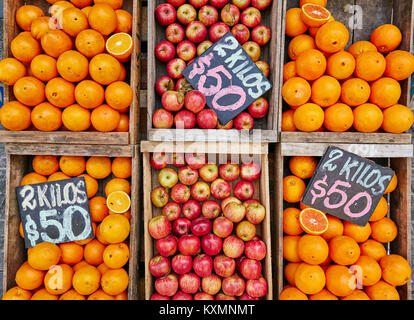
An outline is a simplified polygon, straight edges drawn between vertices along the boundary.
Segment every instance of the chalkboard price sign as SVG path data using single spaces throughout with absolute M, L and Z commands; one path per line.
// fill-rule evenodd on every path
M 36 184 L 17 187 L 16 189 L 26 248 L 30 248 L 41 242 L 51 242 L 56 244 L 94 238 L 89 208 L 89 204 L 84 176 L 70 179 Z
M 272 85 L 248 55 L 230 31 L 191 63 L 183 70 L 183 74 L 192 87 L 201 92 L 205 95 L 207 105 L 211 108 L 216 111 L 218 118 L 223 125 L 233 119 L 244 110 L 252 103 L 271 89 Z
M 378 204 L 394 174 L 393 170 L 389 168 L 381 166 L 370 160 L 335 147 L 330 146 L 320 161 L 314 175 L 311 180 L 302 198 L 302 203 L 337 217 L 351 222 L 361 226 L 365 226 Z

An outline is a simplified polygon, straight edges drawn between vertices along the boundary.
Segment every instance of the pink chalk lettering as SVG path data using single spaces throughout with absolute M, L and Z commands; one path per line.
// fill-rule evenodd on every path
M 246 100 L 246 94 L 242 87 L 232 85 L 219 91 L 214 97 L 212 101 L 213 108 L 218 110 L 221 111 L 232 111 L 236 110 L 242 106 L 243 106 Z M 219 104 L 218 105 L 218 100 L 223 97 L 228 95 L 239 95 L 240 97 L 238 101 L 228 106 L 223 106 Z
M 344 213 L 348 216 L 354 218 L 358 218 L 363 216 L 368 213 L 371 207 L 372 203 L 372 199 L 370 195 L 366 192 L 362 192 L 357 194 L 347 203 L 347 204 L 344 208 Z M 367 202 L 366 206 L 362 212 L 356 213 L 351 212 L 350 207 L 356 202 L 360 199 L 365 197 Z
M 347 193 L 342 190 L 338 189 L 339 186 L 344 186 L 342 187 L 351 188 L 351 184 L 348 183 L 343 181 L 337 180 L 334 184 L 330 189 L 327 194 L 328 197 L 324 199 L 324 206 L 327 208 L 332 209 L 336 209 L 342 207 L 347 201 Z M 335 204 L 331 204 L 329 200 L 330 200 L 329 196 L 336 193 L 340 195 L 342 200 Z

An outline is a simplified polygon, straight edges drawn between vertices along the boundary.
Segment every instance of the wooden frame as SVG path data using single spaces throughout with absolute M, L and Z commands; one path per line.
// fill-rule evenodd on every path
M 364 157 L 377 159 L 383 161 L 383 165 L 388 165 L 395 171 L 399 182 L 396 190 L 390 194 L 389 200 L 390 206 L 389 217 L 394 220 L 398 228 L 398 235 L 396 239 L 390 243 L 390 249 L 391 253 L 400 254 L 411 263 L 411 162 L 413 154 L 413 145 L 391 145 L 353 144 L 339 144 L 334 146 L 336 146 Z M 291 143 L 281 143 L 276 146 L 274 162 L 278 164 L 274 172 L 276 187 L 276 196 L 274 200 L 274 204 L 276 220 L 275 229 L 273 240 L 274 256 L 273 265 L 276 275 L 275 295 L 279 297 L 284 285 L 283 240 L 283 212 L 285 204 L 283 200 L 283 178 L 288 172 L 287 158 L 293 156 L 312 156 L 321 157 L 329 144 L 307 143 L 305 148 L 305 144 Z M 406 300 L 412 300 L 412 285 L 410 280 L 406 285 L 398 288 L 401 299 Z
M 277 109 L 277 104 L 280 90 L 278 82 L 280 70 L 279 64 L 281 51 L 280 48 L 282 2 L 279 0 L 274 0 L 271 6 L 262 17 L 262 22 L 271 28 L 272 32 L 272 37 L 271 42 L 267 45 L 263 51 L 262 58 L 269 63 L 271 69 L 270 80 L 274 87 L 264 96 L 268 98 L 270 106 L 268 116 L 264 119 L 255 119 L 255 129 L 261 130 L 262 141 L 267 142 L 275 142 L 279 141 L 278 129 L 279 117 L 279 113 Z M 148 1 L 148 7 L 143 12 L 147 11 L 147 20 L 143 19 L 143 29 L 145 29 L 144 24 L 147 23 L 148 27 L 146 33 L 143 30 L 143 40 L 147 39 L 148 43 L 147 70 L 147 91 L 142 93 L 147 99 L 147 139 L 151 141 L 175 141 L 177 138 L 177 129 L 159 129 L 153 128 L 152 119 L 153 112 L 161 105 L 160 97 L 156 95 L 154 87 L 156 80 L 162 74 L 166 74 L 166 66 L 156 60 L 154 53 L 155 47 L 158 42 L 165 39 L 165 32 L 163 27 L 156 23 L 154 15 L 154 11 L 157 5 L 163 2 L 163 0 L 156 0 L 154 1 Z M 254 133 L 247 133 L 235 129 L 229 130 L 221 130 L 185 129 L 184 134 L 184 141 L 255 141 L 254 137 Z
M 7 165 L 6 178 L 5 216 L 4 233 L 4 251 L 3 294 L 15 284 L 15 276 L 16 272 L 20 266 L 27 258 L 23 240 L 19 234 L 20 217 L 15 189 L 19 185 L 22 178 L 26 172 L 30 167 L 30 156 L 39 155 L 66 155 L 87 156 L 130 157 L 132 158 L 131 197 L 131 226 L 129 242 L 130 248 L 130 256 L 128 264 L 129 283 L 128 290 L 128 299 L 133 300 L 138 299 L 138 259 L 140 239 L 140 227 L 139 203 L 140 181 L 140 159 L 137 146 L 123 146 L 67 145 L 59 145 L 57 144 L 45 145 L 6 144 Z
M 347 47 L 356 41 L 365 40 L 369 40 L 370 36 L 374 29 L 383 24 L 387 23 L 391 23 L 399 27 L 403 34 L 403 39 L 399 49 L 413 52 L 413 28 L 414 6 L 412 1 L 398 0 L 356 0 L 351 2 L 344 0 L 330 0 L 327 4 L 327 8 L 335 19 L 343 23 L 348 27 L 355 13 L 356 28 L 350 31 L 350 39 Z M 342 133 L 328 132 L 281 132 L 280 141 L 292 143 L 301 142 L 315 142 L 364 143 L 404 144 L 411 143 L 411 133 L 396 134 L 384 133 L 369 133 L 347 132 Z M 285 35 L 285 27 L 286 11 L 291 8 L 295 7 L 299 7 L 299 0 L 283 0 L 283 9 L 281 47 L 282 49 L 280 65 L 281 70 L 288 59 L 287 51 L 289 38 Z M 404 105 L 409 106 L 410 102 L 411 78 L 401 82 L 402 92 L 402 96 L 399 102 Z M 279 107 L 279 121 L 278 128 L 281 131 L 281 115 L 286 105 L 280 94 L 278 103 Z M 280 92 L 283 85 L 283 70 L 279 75 Z
M 129 0 L 125 0 L 122 8 L 131 13 L 133 17 L 133 21 L 131 34 L 134 41 L 134 45 L 130 63 L 127 66 L 127 72 L 128 82 L 133 90 L 133 99 L 129 111 L 130 122 L 129 123 L 129 132 L 98 132 L 90 130 L 85 132 L 59 131 L 45 132 L 34 130 L 31 127 L 24 131 L 11 131 L 3 129 L 0 130 L 0 142 L 14 142 L 18 141 L 24 143 L 51 143 L 90 144 L 108 144 L 119 145 L 136 144 L 140 140 L 139 123 L 140 78 L 141 58 L 140 52 L 141 48 L 140 29 L 141 1 Z M 23 5 L 28 4 L 32 4 L 42 8 L 46 14 L 50 4 L 43 0 L 5 0 L 3 4 L 4 20 L 3 24 L 4 36 L 3 42 L 4 48 L 4 57 L 12 57 L 10 49 L 10 44 L 14 37 L 21 31 L 15 20 L 15 15 L 18 8 Z M 4 96 L 4 104 L 15 99 L 13 93 L 13 87 L 5 85 Z
M 154 187 L 158 185 L 157 174 L 156 170 L 152 169 L 150 162 L 151 153 L 153 151 L 171 153 L 175 152 L 192 153 L 196 152 L 209 154 L 209 161 L 212 161 L 211 156 L 217 160 L 223 160 L 223 155 L 227 155 L 224 151 L 223 147 L 232 148 L 228 144 L 216 143 L 209 143 L 210 147 L 200 147 L 201 143 L 186 143 L 180 146 L 173 143 L 160 143 L 158 147 L 155 143 L 143 141 L 141 144 L 141 151 L 143 154 L 143 182 L 144 188 L 143 192 L 144 202 L 144 243 L 145 265 L 145 299 L 149 300 L 154 291 L 153 286 L 153 278 L 149 270 L 149 262 L 156 251 L 155 246 L 155 242 L 149 234 L 147 226 L 152 217 L 162 214 L 160 209 L 153 206 L 151 200 L 151 192 Z M 268 252 L 266 257 L 263 261 L 263 274 L 268 283 L 268 291 L 266 299 L 272 301 L 273 293 L 272 260 L 270 219 L 271 219 L 269 184 L 269 173 L 267 147 L 263 145 L 260 151 L 257 149 L 250 154 L 256 155 L 255 159 L 258 158 L 261 164 L 262 172 L 260 179 L 256 180 L 254 184 L 256 191 L 260 186 L 260 191 L 255 193 L 255 198 L 259 200 L 265 206 L 267 214 L 265 219 L 261 226 L 261 230 L 258 228 L 262 238 L 266 244 Z M 250 144 L 243 146 L 247 148 L 232 149 L 233 154 L 239 159 L 244 156 L 246 150 L 254 150 L 254 146 Z M 222 150 L 221 154 L 214 153 L 215 150 Z

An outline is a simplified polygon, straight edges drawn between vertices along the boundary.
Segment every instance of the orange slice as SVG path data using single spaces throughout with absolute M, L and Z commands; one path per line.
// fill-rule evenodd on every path
M 299 221 L 300 225 L 305 232 L 312 235 L 319 235 L 325 232 L 328 228 L 328 220 L 326 216 L 322 211 L 312 208 L 306 208 L 300 212 L 299 217 Z
M 303 5 L 301 9 L 302 9 L 301 16 L 303 22 L 310 27 L 319 27 L 328 22 L 331 16 L 329 10 L 328 10 L 322 6 L 316 4 L 308 3 Z
M 116 33 L 107 39 L 106 44 L 106 49 L 108 53 L 120 61 L 124 62 L 128 60 L 131 55 L 133 48 L 133 39 L 129 34 L 125 33 Z
M 123 191 L 115 191 L 111 193 L 110 193 L 107 198 L 107 205 L 108 209 L 115 213 L 120 214 L 127 212 L 130 208 L 130 203 L 131 203 L 129 195 Z

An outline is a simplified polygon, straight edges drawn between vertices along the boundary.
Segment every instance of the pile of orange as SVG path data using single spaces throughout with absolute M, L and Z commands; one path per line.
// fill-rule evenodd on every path
M 292 157 L 289 164 L 291 174 L 285 177 L 283 183 L 283 198 L 290 206 L 283 211 L 283 255 L 285 263 L 284 270 L 286 284 L 278 299 L 285 300 L 394 300 L 400 299 L 397 287 L 405 285 L 411 278 L 411 268 L 408 261 L 402 256 L 395 254 L 387 254 L 386 245 L 397 237 L 398 232 L 397 227 L 393 220 L 387 217 L 389 207 L 386 198 L 382 198 L 367 224 L 363 227 L 320 212 L 320 216 L 326 217 L 328 225 L 322 220 L 324 228 L 321 233 L 304 228 L 301 216 L 309 208 L 300 202 L 306 187 L 305 180 L 312 177 L 317 160 L 313 157 Z M 397 179 L 395 175 L 386 190 L 386 194 L 390 193 L 397 188 Z
M 402 93 L 400 82 L 410 77 L 414 70 L 414 56 L 409 52 L 398 49 L 402 41 L 401 31 L 393 24 L 385 24 L 374 30 L 369 41 L 358 41 L 345 50 L 349 40 L 349 32 L 343 23 L 334 20 L 329 11 L 325 8 L 327 0 L 300 0 L 300 8 L 289 9 L 286 14 L 286 35 L 291 38 L 287 51 L 290 61 L 284 64 L 282 97 L 290 108 L 282 113 L 282 131 L 301 131 L 305 132 L 326 131 L 338 132 L 355 131 L 367 133 L 377 132 L 402 133 L 410 129 L 414 121 L 414 115 L 409 108 L 399 103 Z
M 126 300 L 129 278 L 127 270 L 130 253 L 128 239 L 130 231 L 130 210 L 119 215 L 108 208 L 107 199 L 109 195 L 114 196 L 120 191 L 129 195 L 131 191 L 130 181 L 131 171 L 131 159 L 121 157 L 115 158 L 99 157 L 61 156 L 34 156 L 32 163 L 33 171 L 24 176 L 21 181 L 21 185 L 40 183 L 61 180 L 81 176 L 85 178 L 94 235 L 94 239 L 90 239 L 58 244 L 43 242 L 27 250 L 27 259 L 18 270 L 15 276 L 16 285 L 7 291 L 1 299 L 8 300 Z M 99 195 L 98 191 L 101 178 L 105 180 L 106 184 L 102 183 L 104 195 Z M 24 237 L 22 224 L 20 223 L 20 236 Z
M 51 131 L 59 130 L 80 131 L 94 130 L 102 132 L 125 132 L 129 130 L 129 108 L 133 99 L 133 91 L 126 80 L 126 70 L 124 63 L 128 61 L 132 52 L 133 42 L 131 35 L 132 25 L 132 17 L 130 13 L 122 9 L 123 0 L 94 0 L 78 1 L 80 0 L 62 1 L 47 0 L 51 5 L 48 10 L 49 16 L 39 7 L 32 5 L 23 5 L 17 9 L 15 19 L 21 31 L 11 42 L 10 47 L 13 56 L 0 61 L 0 82 L 13 87 L 14 100 L 7 103 L 0 109 L 0 121 L 4 128 L 14 131 L 30 130 Z

